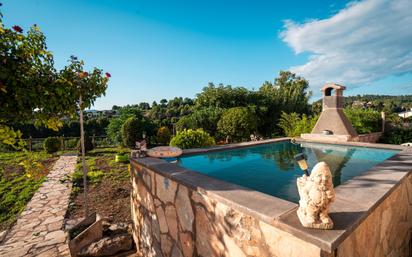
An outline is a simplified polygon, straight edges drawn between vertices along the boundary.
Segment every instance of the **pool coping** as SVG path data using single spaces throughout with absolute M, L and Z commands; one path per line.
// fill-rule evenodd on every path
M 148 157 L 144 158 L 131 158 L 131 164 L 138 164 L 151 169 L 159 174 L 200 192 L 250 216 L 254 217 L 289 233 L 307 242 L 312 243 L 328 253 L 333 252 L 339 245 L 366 217 L 397 188 L 412 170 L 412 148 L 394 145 L 353 142 L 339 142 L 329 143 L 298 139 L 297 142 L 306 142 L 387 149 L 399 150 L 400 152 L 358 176 L 356 176 L 335 188 L 336 198 L 330 209 L 330 216 L 335 222 L 334 230 L 320 230 L 304 228 L 300 223 L 297 217 L 296 212 L 298 205 L 288 201 L 238 185 L 220 180 L 160 159 Z M 235 149 L 290 140 L 292 138 L 278 138 L 274 139 L 203 148 L 184 150 L 183 155 L 199 154 L 209 152 Z

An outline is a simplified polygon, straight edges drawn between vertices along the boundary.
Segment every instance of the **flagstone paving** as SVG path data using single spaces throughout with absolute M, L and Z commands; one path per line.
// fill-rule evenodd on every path
M 16 223 L 9 232 L 4 240 L 0 245 L 0 256 L 70 256 L 67 243 L 67 236 L 63 230 L 63 222 L 68 206 L 71 189 L 71 183 L 68 177 L 74 170 L 77 162 L 77 156 L 65 155 L 59 158 L 48 175 L 46 180 L 35 194 L 24 210 L 21 214 Z

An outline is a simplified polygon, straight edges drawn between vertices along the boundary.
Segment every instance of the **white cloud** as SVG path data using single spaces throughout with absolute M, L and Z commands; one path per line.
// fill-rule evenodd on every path
M 322 85 L 326 82 L 335 82 L 354 87 L 364 85 L 388 76 L 408 73 L 412 72 L 412 0 L 368 0 L 359 2 L 353 2 L 330 18 L 321 20 L 313 20 L 300 24 L 289 21 L 285 21 L 285 28 L 280 35 L 281 39 L 289 45 L 297 53 L 310 52 L 309 60 L 304 65 L 292 67 L 290 70 L 308 79 L 311 85 L 317 87 Z

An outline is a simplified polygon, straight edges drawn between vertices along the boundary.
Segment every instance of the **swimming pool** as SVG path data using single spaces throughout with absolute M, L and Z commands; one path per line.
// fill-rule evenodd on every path
M 297 203 L 299 198 L 295 179 L 303 174 L 295 162 L 293 158 L 295 154 L 303 152 L 308 156 L 308 164 L 311 169 L 317 162 L 324 161 L 330 166 L 332 173 L 335 187 L 360 174 L 398 153 L 399 151 L 395 150 L 359 147 L 310 143 L 293 144 L 287 141 L 273 143 L 237 149 L 211 152 L 194 155 L 184 156 L 177 159 L 177 164 L 181 166 L 207 175 L 218 179 L 236 184 L 277 197 Z

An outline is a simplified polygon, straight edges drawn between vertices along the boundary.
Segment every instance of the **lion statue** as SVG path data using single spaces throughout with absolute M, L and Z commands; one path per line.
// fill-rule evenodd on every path
M 298 191 L 300 196 L 299 207 L 297 211 L 297 214 L 302 225 L 309 228 L 328 229 L 333 229 L 333 222 L 328 214 L 329 207 L 335 198 L 335 194 L 332 181 L 332 175 L 329 166 L 324 162 L 319 162 L 313 169 L 310 176 L 304 175 L 297 179 L 297 183 Z

